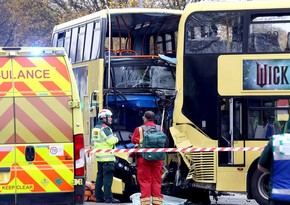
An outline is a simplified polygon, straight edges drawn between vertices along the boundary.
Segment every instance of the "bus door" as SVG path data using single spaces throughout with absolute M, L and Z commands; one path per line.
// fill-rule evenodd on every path
M 230 148 L 239 147 L 243 147 L 244 145 L 242 138 L 242 131 L 243 129 L 242 124 L 243 116 L 242 118 L 243 108 L 243 104 L 242 99 L 238 98 L 224 98 L 220 100 L 220 128 L 219 147 L 232 147 Z M 239 165 L 244 164 L 244 152 L 238 152 L 230 151 L 228 152 L 219 152 L 219 165 Z

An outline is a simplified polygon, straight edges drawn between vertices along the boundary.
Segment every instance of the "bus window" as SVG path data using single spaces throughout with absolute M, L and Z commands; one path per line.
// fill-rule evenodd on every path
M 164 35 L 159 35 L 157 38 L 157 39 L 153 36 L 150 37 L 150 54 L 153 55 L 160 54 L 158 53 L 165 54 L 170 54 L 167 56 L 172 57 L 176 57 L 175 52 L 176 54 L 177 31 L 173 33 L 169 33 Z M 156 43 L 156 47 L 155 45 Z
M 82 66 L 84 67 L 78 67 L 74 69 L 73 70 L 73 71 L 76 81 L 79 92 L 80 101 L 81 107 L 83 110 L 84 104 L 84 96 L 87 96 L 87 92 L 88 76 L 88 67 L 86 66 Z
M 172 47 L 172 41 L 174 36 L 173 36 L 170 34 L 166 34 L 165 37 L 165 41 L 166 45 L 165 46 L 166 50 L 174 50 Z
M 250 25 L 249 34 L 249 41 L 248 52 L 280 52 L 284 51 L 288 49 L 289 50 L 288 44 L 287 37 L 290 32 L 290 15 L 280 16 L 272 16 L 266 15 L 268 16 L 262 16 L 254 17 Z
M 221 138 L 223 138 L 225 143 L 222 145 L 219 146 L 230 146 L 230 130 L 229 126 L 230 122 L 229 115 L 229 100 L 227 99 L 222 99 L 220 103 L 221 122 Z
M 174 90 L 175 86 L 175 72 L 173 72 L 172 67 L 159 66 L 152 63 L 151 66 L 145 65 L 142 66 L 137 64 L 134 67 L 133 65 L 129 66 L 114 66 L 113 68 L 115 75 L 115 83 L 116 88 L 142 88 L 147 87 L 159 89 L 170 89 Z
M 128 48 L 127 45 L 127 38 L 123 37 L 112 37 L 111 40 L 111 47 L 110 52 L 111 56 L 118 55 L 116 54 L 120 55 L 121 52 L 126 50 L 130 50 L 132 48 Z M 109 40 L 110 40 L 107 36 L 105 43 L 106 52 L 105 50 L 105 56 L 108 56 L 109 48 Z
M 70 57 L 70 52 L 71 38 L 71 30 L 67 30 L 65 33 L 65 38 L 64 47 L 69 57 Z
M 101 21 L 99 20 L 95 22 L 95 26 L 93 36 L 93 45 L 99 45 L 101 40 Z M 92 60 L 97 58 L 98 56 L 99 58 L 100 52 L 100 46 L 93 46 L 92 50 L 91 59 Z
M 186 47 L 185 53 L 237 53 L 242 52 L 242 20 L 240 12 L 226 12 L 212 13 L 193 13 L 188 19 L 186 25 L 185 41 Z
M 70 50 L 70 54 L 71 62 L 75 62 L 76 60 L 76 50 L 77 46 L 78 34 L 79 28 L 77 27 L 73 29 L 72 30 L 71 45 Z
M 65 33 L 64 32 L 62 33 L 57 34 L 59 35 L 55 34 L 54 36 L 55 37 L 53 38 L 58 40 L 54 40 L 55 43 L 57 43 L 52 46 L 59 47 L 64 47 L 65 37 Z
M 86 61 L 90 59 L 92 48 L 92 43 L 93 33 L 93 29 L 94 23 L 92 22 L 90 23 L 88 23 L 86 27 L 86 34 L 85 41 L 85 45 L 84 45 L 85 47 L 83 60 Z
M 83 60 L 82 58 L 83 58 L 84 47 L 84 43 L 85 35 L 86 26 L 83 26 L 79 28 L 78 38 L 77 45 L 76 60 L 76 62 L 79 62 Z
M 150 50 L 149 48 L 149 53 L 150 55 L 154 55 L 154 51 L 155 53 L 154 48 L 154 39 L 155 38 L 151 37 L 150 38 L 149 44 L 151 44 L 149 46 Z
M 163 53 L 161 52 L 165 49 L 163 43 L 163 39 L 160 35 L 159 37 L 158 35 L 156 44 L 157 46 L 157 53 Z
M 248 137 L 256 139 L 269 139 L 274 134 L 279 134 L 283 133 L 288 132 L 287 124 L 289 116 L 288 112 L 290 109 L 288 99 L 285 104 L 285 100 L 277 99 L 254 99 L 250 98 L 249 101 L 249 107 L 248 114 L 249 112 L 248 125 Z M 284 102 L 284 106 L 281 106 L 281 102 Z
M 222 138 L 228 143 L 221 145 L 224 146 L 230 146 L 231 144 L 231 136 L 229 135 L 233 134 L 232 139 L 241 139 L 242 135 L 242 101 L 238 99 L 234 98 L 228 99 L 223 98 L 220 103 L 221 126 L 221 138 Z M 232 110 L 231 107 L 231 102 L 232 104 Z
M 249 46 L 248 50 L 251 52 L 278 52 L 285 51 L 289 50 L 288 43 L 288 34 L 290 31 L 290 15 L 284 15 L 278 14 L 282 16 L 268 16 L 270 15 L 264 16 L 254 17 L 250 25 L 249 42 Z

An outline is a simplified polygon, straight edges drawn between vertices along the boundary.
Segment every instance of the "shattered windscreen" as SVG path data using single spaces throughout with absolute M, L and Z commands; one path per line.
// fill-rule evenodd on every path
M 175 72 L 172 67 L 153 65 L 155 66 L 141 65 L 132 65 L 128 66 L 117 66 L 111 67 L 114 76 L 114 83 L 116 88 L 148 88 L 169 89 L 175 89 Z

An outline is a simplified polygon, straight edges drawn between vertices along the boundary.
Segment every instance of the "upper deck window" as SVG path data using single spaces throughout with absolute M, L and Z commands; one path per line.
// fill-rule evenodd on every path
M 259 16 L 255 15 L 252 17 L 252 21 L 250 25 L 249 31 L 248 52 L 263 52 L 267 53 L 272 52 L 289 52 L 290 25 L 290 16 L 285 15 L 285 16 L 281 15 L 277 16 L 278 15 L 270 15 L 272 16 L 267 15 Z
M 203 13 L 194 13 L 189 16 L 186 23 L 185 32 L 185 54 L 198 53 L 237 53 L 242 52 L 242 31 L 243 27 L 241 14 L 238 12 L 207 12 Z

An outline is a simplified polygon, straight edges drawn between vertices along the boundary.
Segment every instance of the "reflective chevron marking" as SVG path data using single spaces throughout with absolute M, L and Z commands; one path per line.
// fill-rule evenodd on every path
M 48 153 L 48 148 L 44 148 L 37 151 L 35 155 L 35 159 L 29 166 L 23 165 L 18 164 L 17 169 L 17 177 L 23 184 L 27 184 L 29 182 L 34 185 L 34 189 L 30 192 L 40 192 L 44 191 L 48 192 L 55 191 L 72 191 L 73 187 L 72 182 L 65 181 L 65 179 L 69 179 L 73 178 L 73 162 L 71 159 L 70 164 L 63 164 L 62 161 L 55 157 L 53 157 L 53 165 L 49 165 L 49 159 L 47 159 Z M 25 158 L 25 146 L 21 146 L 17 147 L 17 151 L 18 150 L 17 154 L 24 158 Z M 41 182 L 44 178 L 48 180 L 49 183 L 43 184 Z M 28 174 L 30 178 L 26 178 Z
M 65 59 L 62 57 L 57 57 L 51 56 L 49 57 L 22 57 L 4 58 L 0 58 L 0 96 L 12 96 L 13 92 L 14 92 L 14 96 L 58 96 L 62 96 L 71 95 L 71 91 L 70 80 L 68 70 L 66 66 Z

